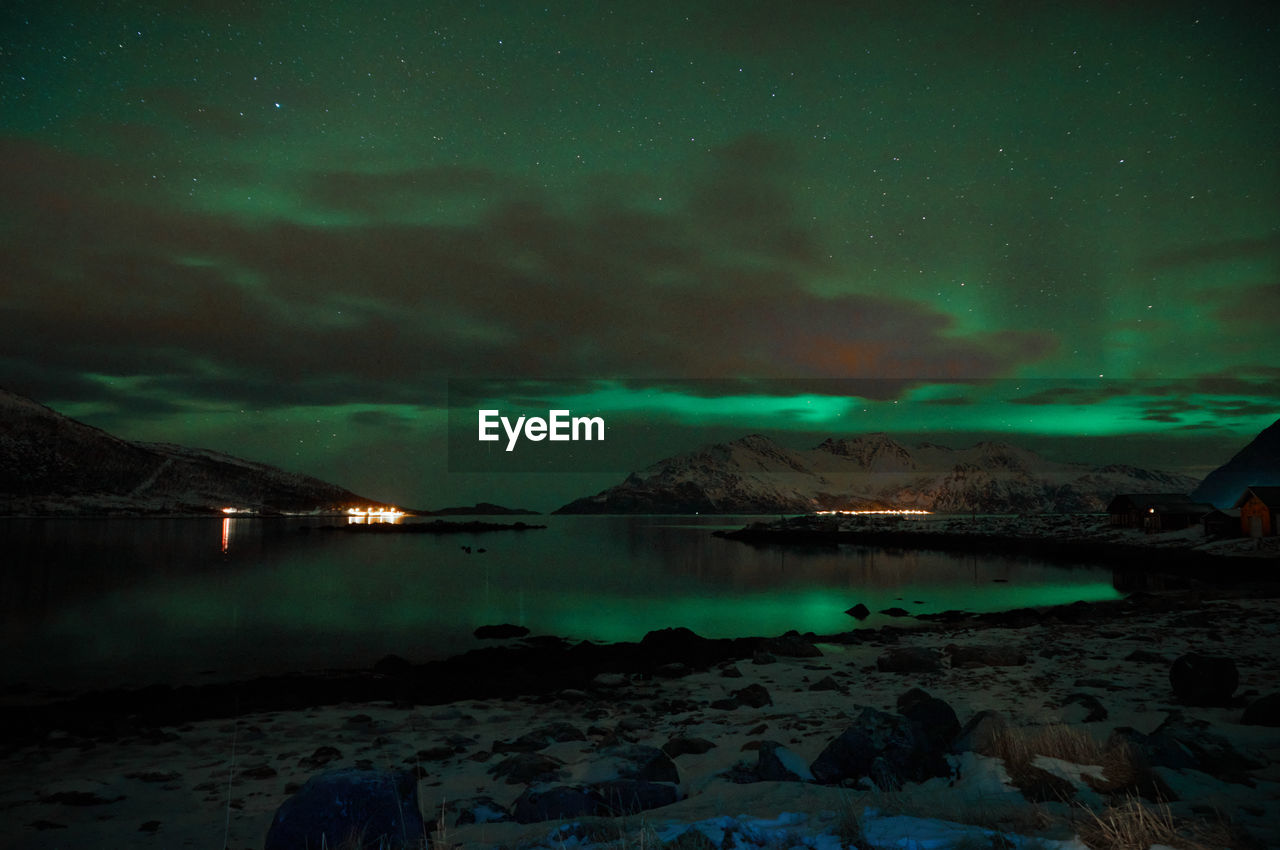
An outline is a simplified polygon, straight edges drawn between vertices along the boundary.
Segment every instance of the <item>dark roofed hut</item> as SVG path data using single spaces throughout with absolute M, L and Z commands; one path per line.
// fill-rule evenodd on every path
M 1205 537 L 1217 539 L 1239 537 L 1241 533 L 1241 527 L 1240 510 L 1235 508 L 1215 509 L 1206 514 L 1202 519 Z
M 1180 530 L 1200 523 L 1202 518 L 1214 509 L 1212 505 L 1194 502 L 1186 494 L 1120 494 L 1112 499 L 1107 509 L 1112 526 L 1143 529 L 1148 533 L 1154 533 Z
M 1234 507 L 1240 510 L 1241 531 L 1245 536 L 1254 537 L 1276 536 L 1280 531 L 1277 515 L 1280 511 L 1280 486 L 1249 486 L 1236 502 Z

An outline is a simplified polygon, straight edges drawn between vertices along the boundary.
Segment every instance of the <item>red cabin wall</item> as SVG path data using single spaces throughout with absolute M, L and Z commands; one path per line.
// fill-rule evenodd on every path
M 1261 530 L 1262 536 L 1272 536 L 1275 532 L 1273 521 L 1273 511 L 1256 496 L 1251 496 L 1241 507 L 1241 526 L 1244 536 L 1250 536 L 1252 532 L 1253 517 L 1261 517 Z

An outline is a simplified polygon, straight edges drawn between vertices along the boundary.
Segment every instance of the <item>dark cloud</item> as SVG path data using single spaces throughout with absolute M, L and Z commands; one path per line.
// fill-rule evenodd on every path
M 1228 239 L 1203 243 L 1186 248 L 1167 252 L 1151 257 L 1147 264 L 1154 270 L 1182 269 L 1206 264 L 1280 258 L 1280 235 L 1274 234 L 1262 237 Z M 1237 297 L 1237 293 L 1233 291 L 1231 298 Z
M 1253 331 L 1273 332 L 1276 327 L 1276 309 L 1280 304 L 1280 281 L 1233 287 L 1229 292 L 1212 291 L 1201 296 L 1201 302 L 1213 305 L 1213 317 L 1225 328 Z M 1280 266 L 1280 250 L 1276 259 Z
M 809 274 L 827 270 L 818 235 L 802 225 L 787 190 L 788 150 L 767 140 L 749 137 L 719 149 L 682 206 L 664 214 L 603 196 L 574 209 L 535 196 L 496 198 L 470 223 L 419 225 L 389 222 L 326 228 L 283 222 L 250 226 L 229 215 L 199 214 L 131 201 L 129 194 L 104 190 L 103 163 L 12 142 L 0 154 L 14 249 L 0 259 L 0 274 L 15 287 L 4 308 L 0 356 L 30 359 L 47 387 L 81 372 L 151 377 L 151 390 L 251 405 L 359 402 L 420 403 L 449 376 L 653 377 L 686 379 L 712 376 L 929 379 L 1001 376 L 1049 354 L 1057 341 L 1041 333 L 1012 331 L 959 334 L 949 316 L 923 303 L 888 294 L 816 295 L 803 285 Z M 330 174 L 310 188 L 348 209 L 381 210 L 401 190 L 391 178 Z M 418 171 L 409 194 L 500 190 L 499 174 L 475 170 Z

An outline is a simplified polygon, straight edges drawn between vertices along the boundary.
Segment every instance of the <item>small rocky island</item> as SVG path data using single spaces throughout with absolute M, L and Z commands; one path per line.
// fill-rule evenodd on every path
M 1228 561 L 1239 564 L 1272 565 L 1280 558 L 1280 537 L 1255 538 L 1207 535 L 1200 524 L 1158 533 L 1119 524 L 1106 514 L 946 515 L 844 514 L 829 511 L 752 523 L 738 530 L 712 532 L 715 536 L 757 545 L 853 545 L 890 546 L 950 551 L 1016 553 L 1051 560 L 1089 560 L 1130 565 L 1146 560 L 1163 568 Z

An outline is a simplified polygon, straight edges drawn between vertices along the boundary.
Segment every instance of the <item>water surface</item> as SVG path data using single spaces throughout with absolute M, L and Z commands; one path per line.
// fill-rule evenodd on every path
M 0 573 L 4 682 L 59 683 L 74 687 L 210 680 L 289 670 L 368 666 L 389 652 L 420 662 L 482 645 L 470 635 L 477 625 L 510 622 L 540 633 L 609 641 L 638 639 L 651 629 L 681 625 L 709 637 L 778 634 L 790 629 L 828 633 L 859 627 L 844 611 L 859 601 L 874 611 L 896 606 L 918 613 L 957 609 L 980 611 L 1117 598 L 1110 569 L 1085 565 L 1065 567 L 1025 558 L 844 546 L 828 549 L 759 548 L 710 536 L 713 528 L 737 528 L 754 517 L 524 517 L 548 529 L 471 535 L 358 535 L 299 530 L 333 520 L 265 519 L 65 519 L 0 521 L 0 542 L 7 566 Z M 876 613 L 861 628 L 897 622 Z

